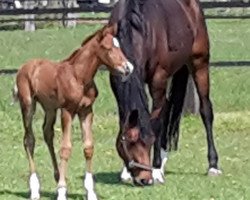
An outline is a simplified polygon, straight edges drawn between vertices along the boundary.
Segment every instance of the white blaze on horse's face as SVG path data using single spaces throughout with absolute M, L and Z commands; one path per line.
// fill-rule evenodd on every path
M 118 48 L 120 48 L 120 44 L 117 38 L 115 37 L 113 37 L 113 45 Z

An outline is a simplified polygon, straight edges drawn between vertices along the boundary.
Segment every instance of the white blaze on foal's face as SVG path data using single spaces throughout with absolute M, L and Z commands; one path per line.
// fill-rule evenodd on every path
M 133 72 L 134 68 L 133 64 L 128 61 L 124 54 L 123 55 L 123 56 L 119 58 L 121 62 L 121 58 L 122 59 L 122 63 L 119 63 L 118 66 L 116 62 L 116 70 L 120 72 L 123 76 L 122 75 L 122 80 L 123 82 L 126 81 L 131 74 Z M 111 52 L 115 52 L 120 51 L 122 53 L 121 47 L 119 41 L 116 37 L 113 37 L 112 40 L 113 47 L 113 51 Z M 115 56 L 111 57 L 111 54 L 110 56 L 111 58 L 115 59 Z

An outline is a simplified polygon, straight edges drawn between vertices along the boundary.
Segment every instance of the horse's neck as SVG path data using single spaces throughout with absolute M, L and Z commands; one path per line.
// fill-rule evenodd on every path
M 74 57 L 66 61 L 72 66 L 72 67 L 75 73 L 77 79 L 82 82 L 88 82 L 92 80 L 95 75 L 100 64 L 99 65 L 99 60 L 96 53 L 96 48 L 91 48 L 86 45 L 82 47 L 81 47 Z

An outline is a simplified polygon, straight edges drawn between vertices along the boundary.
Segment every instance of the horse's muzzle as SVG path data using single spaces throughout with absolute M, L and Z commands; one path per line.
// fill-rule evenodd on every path
M 148 186 L 153 185 L 153 179 L 143 179 L 135 178 L 133 181 L 136 186 Z

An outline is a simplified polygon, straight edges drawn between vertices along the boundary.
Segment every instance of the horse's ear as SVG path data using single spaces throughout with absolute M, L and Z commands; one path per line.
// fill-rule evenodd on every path
M 138 125 L 138 121 L 139 115 L 138 110 L 132 110 L 129 115 L 128 118 L 127 123 L 129 124 L 127 124 L 129 128 L 133 128 L 137 126 Z
M 103 36 L 108 35 L 106 34 L 110 34 L 114 36 L 118 33 L 117 32 L 118 28 L 117 23 L 115 23 L 111 25 L 107 25 L 104 29 L 103 32 Z
M 137 141 L 139 138 L 139 131 L 140 131 L 138 127 L 137 128 L 139 115 L 138 110 L 133 110 L 128 116 L 127 120 L 126 121 L 127 130 L 126 131 L 126 136 L 128 141 L 133 143 Z

